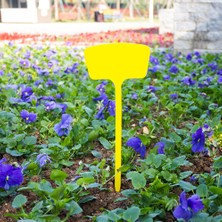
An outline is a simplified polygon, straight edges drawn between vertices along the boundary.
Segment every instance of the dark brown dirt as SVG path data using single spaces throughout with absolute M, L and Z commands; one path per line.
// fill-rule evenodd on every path
M 114 185 L 113 181 L 109 181 L 108 183 L 103 186 L 107 189 L 102 191 L 97 188 L 89 189 L 89 195 L 95 196 L 95 199 L 89 202 L 80 205 L 82 206 L 83 212 L 82 214 L 76 215 L 69 218 L 68 222 L 78 221 L 79 222 L 89 222 L 93 221 L 87 216 L 96 216 L 101 214 L 106 209 L 111 210 L 117 208 L 126 208 L 132 204 L 128 200 L 116 202 L 115 201 L 117 198 L 122 197 L 121 193 L 116 193 L 114 190 Z M 181 167 L 181 170 L 184 171 L 192 170 L 195 174 L 207 172 L 208 174 L 211 170 L 212 162 L 212 158 L 207 156 L 198 156 L 189 158 L 189 161 L 194 165 L 190 166 L 185 166 Z M 75 159 L 74 164 L 70 167 L 62 168 L 68 175 L 67 182 L 73 179 L 76 175 L 76 170 L 78 169 L 80 159 L 84 163 L 91 163 L 97 160 L 93 155 L 89 154 L 83 158 Z M 4 215 L 7 213 L 16 213 L 16 210 L 12 208 L 11 204 L 14 196 L 5 198 L 3 202 L 0 211 L 0 222 L 15 222 L 17 221 Z M 27 197 L 28 201 L 25 207 L 26 212 L 29 212 L 32 208 L 34 204 L 38 199 L 36 195 L 28 191 L 21 192 Z M 46 169 L 42 171 L 41 176 L 34 176 L 30 178 L 25 178 L 23 185 L 27 185 L 28 181 L 32 181 L 37 182 L 41 180 L 41 177 L 45 179 L 50 180 L 50 170 Z M 101 153 L 103 158 L 108 159 L 107 164 L 112 165 L 109 161 L 110 157 L 114 154 L 110 151 L 100 147 L 98 144 L 95 144 L 95 149 Z M 132 188 L 131 183 L 123 178 L 122 181 L 122 190 Z M 175 221 L 175 220 L 171 213 L 167 211 L 165 222 L 171 222 Z M 19 162 L 21 161 L 6 155 L 3 156 L 10 160 L 9 162 Z M 179 196 L 181 190 L 176 188 L 172 191 Z M 83 171 L 87 171 L 87 168 L 83 168 Z
M 207 172 L 205 173 L 209 173 L 211 172 L 211 168 L 213 161 L 211 157 L 207 156 L 200 156 L 196 157 L 193 157 L 188 160 L 194 165 L 190 166 L 182 166 L 181 169 L 183 171 L 189 171 L 189 170 L 193 171 L 194 174 L 204 173 Z

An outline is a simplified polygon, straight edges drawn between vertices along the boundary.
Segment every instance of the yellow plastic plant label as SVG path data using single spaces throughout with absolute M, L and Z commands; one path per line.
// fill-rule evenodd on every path
M 147 73 L 150 54 L 150 50 L 148 46 L 143 45 L 139 44 L 127 43 L 113 43 L 109 44 L 105 44 L 93 46 L 86 48 L 84 52 L 86 63 L 88 70 L 89 76 L 94 80 L 102 80 L 106 79 L 112 81 L 115 87 L 115 149 L 115 190 L 119 193 L 121 186 L 121 174 L 120 170 L 121 164 L 122 133 L 122 94 L 121 87 L 124 80 L 129 79 L 140 78 L 144 78 Z

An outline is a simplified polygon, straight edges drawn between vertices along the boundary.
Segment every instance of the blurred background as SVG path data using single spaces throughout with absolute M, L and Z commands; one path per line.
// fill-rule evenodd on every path
M 80 21 L 109 22 L 118 21 L 145 20 L 149 19 L 150 23 L 154 20 L 158 20 L 158 14 L 161 9 L 172 8 L 173 4 L 173 0 L 0 0 L 0 7 L 1 11 L 0 16 L 0 22 L 29 22 L 33 23 L 38 22 L 50 22 L 63 21 L 61 22 Z

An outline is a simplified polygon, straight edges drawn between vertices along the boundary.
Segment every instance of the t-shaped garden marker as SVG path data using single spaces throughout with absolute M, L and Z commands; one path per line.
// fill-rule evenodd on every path
M 150 53 L 150 49 L 146 45 L 127 43 L 112 43 L 110 44 L 105 44 L 93 46 L 85 49 L 85 57 L 86 63 L 90 77 L 95 80 L 107 79 L 112 81 L 115 86 L 115 103 L 116 107 L 115 116 L 115 189 L 118 193 L 120 191 L 121 181 L 121 174 L 120 170 L 121 164 L 122 130 L 122 95 L 121 88 L 123 81 L 127 79 L 138 78 L 144 78 L 147 73 Z

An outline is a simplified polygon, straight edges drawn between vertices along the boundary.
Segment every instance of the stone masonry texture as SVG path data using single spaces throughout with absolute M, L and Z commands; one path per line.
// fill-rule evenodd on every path
M 173 13 L 174 13 L 173 27 L 174 33 L 174 40 L 175 42 L 174 47 L 175 51 L 179 51 L 183 53 L 187 53 L 189 51 L 196 51 L 217 53 L 222 52 L 222 0 L 175 0 Z

